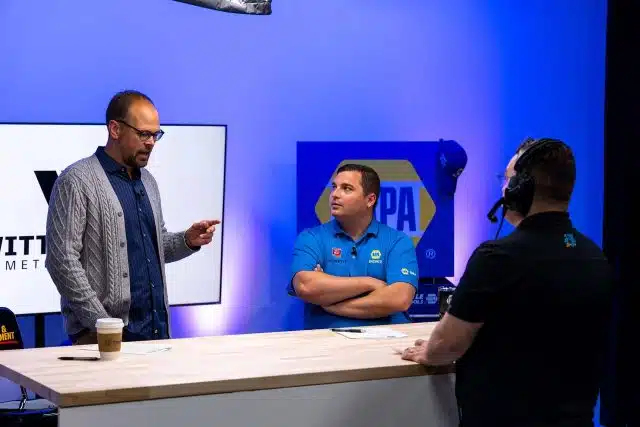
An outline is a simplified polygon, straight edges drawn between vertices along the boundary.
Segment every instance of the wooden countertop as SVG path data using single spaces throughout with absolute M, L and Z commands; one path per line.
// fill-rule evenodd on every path
M 74 347 L 58 347 L 5 351 L 0 351 L 0 375 L 31 390 L 61 407 L 79 406 L 244 391 L 426 375 L 452 372 L 452 368 L 429 368 L 403 360 L 394 352 L 394 348 L 403 349 L 413 344 L 417 338 L 427 339 L 436 323 L 415 323 L 389 326 L 395 330 L 407 333 L 409 337 L 377 340 L 365 339 L 349 339 L 328 330 L 298 331 L 204 337 L 164 341 L 173 347 L 168 351 L 144 355 L 123 354 L 116 361 L 60 361 L 59 356 L 90 356 L 94 354 Z

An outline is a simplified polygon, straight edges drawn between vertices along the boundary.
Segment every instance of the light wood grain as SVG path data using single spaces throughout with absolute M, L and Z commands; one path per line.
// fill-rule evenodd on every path
M 0 375 L 26 387 L 61 407 L 67 407 L 243 391 L 437 374 L 452 372 L 451 368 L 429 368 L 403 360 L 393 351 L 412 345 L 417 338 L 428 338 L 434 326 L 428 323 L 393 325 L 393 329 L 406 333 L 410 337 L 378 340 L 349 339 L 327 330 L 299 331 L 176 339 L 167 341 L 173 348 L 169 351 L 145 355 L 122 354 L 117 361 L 59 361 L 58 356 L 85 356 L 93 354 L 75 347 L 55 347 L 0 352 Z

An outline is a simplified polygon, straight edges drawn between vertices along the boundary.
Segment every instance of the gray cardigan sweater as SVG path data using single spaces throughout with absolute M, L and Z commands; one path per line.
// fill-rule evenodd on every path
M 61 296 L 61 309 L 66 331 L 70 335 L 78 333 L 84 328 L 95 330 L 96 319 L 107 317 L 121 318 L 127 325 L 130 302 L 130 279 L 124 217 L 120 203 L 97 157 L 93 155 L 76 162 L 65 169 L 55 182 L 49 204 L 46 229 L 46 253 L 45 266 Z M 168 314 L 169 309 L 165 270 L 165 263 L 180 260 L 195 252 L 186 245 L 184 233 L 168 233 L 163 220 L 159 190 L 156 181 L 147 170 L 141 169 L 141 177 L 154 213 L 160 261 L 164 285 L 165 305 Z

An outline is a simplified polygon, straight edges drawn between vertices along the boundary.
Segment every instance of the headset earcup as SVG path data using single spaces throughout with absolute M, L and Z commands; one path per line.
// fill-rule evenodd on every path
M 556 144 L 560 144 L 565 145 L 561 141 L 549 138 L 544 138 L 536 140 L 532 140 L 533 142 L 524 152 L 520 154 L 514 165 L 515 175 L 511 177 L 504 190 L 504 208 L 520 213 L 523 216 L 527 216 L 530 210 L 533 200 L 535 189 L 535 181 L 534 177 L 528 174 L 532 161 L 549 147 Z
M 516 176 L 512 176 L 509 180 L 504 190 L 504 207 L 515 212 L 516 208 L 516 202 L 518 198 L 518 193 L 519 183 L 520 179 Z
M 525 173 L 520 173 L 510 178 L 510 179 L 505 189 L 504 196 L 505 202 L 504 204 L 507 209 L 520 213 L 522 216 L 526 216 L 530 210 L 533 199 L 535 187 L 535 182 L 533 178 Z
M 528 177 L 522 181 L 521 186 L 518 202 L 517 209 L 520 214 L 524 216 L 527 216 L 530 210 L 533 200 L 535 188 L 535 181 L 533 177 Z

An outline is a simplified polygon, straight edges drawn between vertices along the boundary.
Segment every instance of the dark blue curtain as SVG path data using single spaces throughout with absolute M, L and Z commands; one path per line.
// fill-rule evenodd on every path
M 604 249 L 615 270 L 617 291 L 609 345 L 610 350 L 605 377 L 601 393 L 600 423 L 607 427 L 631 427 L 640 426 L 640 348 L 637 341 L 640 337 L 640 284 L 636 270 L 632 270 L 632 263 L 640 263 L 633 230 L 639 227 L 640 218 L 631 219 L 632 205 L 638 202 L 637 175 L 631 176 L 632 172 L 638 170 L 638 146 L 640 142 L 640 84 L 640 67 L 637 60 L 639 52 L 640 40 L 638 28 L 640 21 L 638 1 L 630 0 L 608 0 L 606 80 L 605 135 L 605 192 L 603 241 Z

